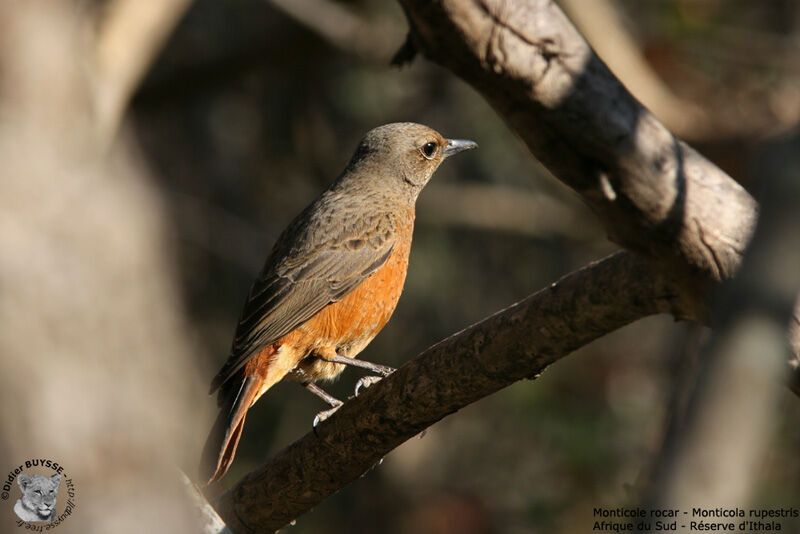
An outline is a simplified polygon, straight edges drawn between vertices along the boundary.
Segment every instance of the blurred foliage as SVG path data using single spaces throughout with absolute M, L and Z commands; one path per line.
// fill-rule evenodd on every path
M 678 95 L 700 104 L 707 111 L 715 115 L 719 126 L 718 139 L 710 139 L 697 148 L 747 186 L 747 157 L 757 131 L 774 130 L 777 124 L 788 130 L 797 121 L 800 104 L 800 40 L 797 35 L 800 24 L 800 4 L 794 0 L 769 0 L 763 3 L 744 0 L 617 0 L 625 16 L 626 26 L 637 39 L 644 54 L 670 89 Z
M 575 210 L 584 226 L 598 225 L 571 193 L 547 175 L 480 96 L 452 75 L 421 58 L 400 71 L 336 49 L 262 0 L 198 0 L 177 30 L 133 102 L 134 128 L 173 217 L 175 254 L 180 267 L 187 311 L 206 350 L 197 357 L 209 380 L 226 356 L 235 323 L 248 287 L 278 234 L 343 168 L 362 133 L 379 124 L 401 120 L 424 122 L 448 136 L 476 139 L 481 149 L 446 163 L 429 187 L 439 182 L 496 184 L 560 198 Z M 298 521 L 292 532 L 499 532 L 586 531 L 593 506 L 627 504 L 658 448 L 669 409 L 671 380 L 688 360 L 683 355 L 697 348 L 701 330 L 661 317 L 642 321 L 597 342 L 555 366 L 534 382 L 521 382 L 454 415 L 392 453 L 384 463 Z M 361 356 L 396 366 L 438 340 L 551 283 L 560 276 L 614 249 L 604 241 L 588 242 L 530 231 L 513 233 L 420 223 L 416 229 L 406 289 L 393 319 Z M 726 44 L 738 35 L 743 44 L 754 45 L 751 35 L 799 41 L 800 12 L 795 1 L 620 1 L 647 55 L 674 90 L 685 93 L 704 105 L 722 88 L 737 98 L 752 98 L 751 87 L 785 79 L 780 70 L 798 59 L 745 53 Z M 307 431 L 321 403 L 293 384 L 280 384 L 252 409 L 237 457 L 225 482 L 231 483 Z M 760 498 L 771 504 L 800 500 L 799 404 L 787 395 L 784 421 L 764 471 Z M 340 4 L 366 19 L 406 27 L 396 4 L 366 0 Z M 341 398 L 350 395 L 358 373 L 351 370 L 327 389 Z

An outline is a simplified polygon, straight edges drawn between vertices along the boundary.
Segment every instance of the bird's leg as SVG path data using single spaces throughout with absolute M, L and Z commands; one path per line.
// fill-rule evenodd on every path
M 337 399 L 312 382 L 305 382 L 301 384 L 301 385 L 310 392 L 324 401 L 333 407 L 341 406 L 343 402 Z
M 357 397 L 361 388 L 365 389 L 381 380 L 381 378 L 387 376 L 396 370 L 391 367 L 373 363 L 344 356 L 337 352 L 337 353 L 331 356 L 317 356 L 326 361 L 348 365 L 368 370 L 380 376 L 366 376 L 361 378 L 356 384 L 354 394 Z
M 316 356 L 326 361 L 352 366 L 368 370 L 383 377 L 387 376 L 396 370 L 394 368 L 374 363 L 343 356 L 338 353 L 332 356 Z
M 305 382 L 301 385 L 309 391 L 323 400 L 331 406 L 330 409 L 319 412 L 315 417 L 312 426 L 315 428 L 321 422 L 328 418 L 340 408 L 343 402 L 337 399 L 325 391 L 315 384 L 310 382 Z

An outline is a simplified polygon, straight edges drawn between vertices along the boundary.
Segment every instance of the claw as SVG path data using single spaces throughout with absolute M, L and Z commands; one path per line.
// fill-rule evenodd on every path
M 330 417 L 334 413 L 341 407 L 341 403 L 327 410 L 322 411 L 317 414 L 314 419 L 312 425 L 315 431 L 318 424 Z
M 365 389 L 378 382 L 382 379 L 382 377 L 376 376 L 364 376 L 356 382 L 355 391 L 355 396 L 357 397 L 361 388 Z

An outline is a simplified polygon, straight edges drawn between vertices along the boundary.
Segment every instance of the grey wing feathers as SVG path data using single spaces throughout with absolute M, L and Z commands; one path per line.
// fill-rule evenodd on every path
M 229 359 L 212 382 L 211 393 L 235 373 L 260 349 L 273 343 L 312 317 L 326 306 L 341 299 L 377 270 L 387 261 L 394 247 L 393 233 L 385 232 L 367 239 L 352 239 L 316 248 L 304 254 L 296 252 L 288 254 L 281 259 L 273 257 L 280 253 L 278 245 L 261 275 L 252 288 L 237 328 Z

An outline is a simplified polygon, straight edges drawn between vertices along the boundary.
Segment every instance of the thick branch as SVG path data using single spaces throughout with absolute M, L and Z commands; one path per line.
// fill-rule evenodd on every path
M 271 532 L 285 525 L 360 476 L 391 450 L 444 417 L 523 378 L 534 378 L 550 364 L 603 335 L 640 318 L 657 313 L 673 313 L 681 307 L 672 288 L 643 261 L 628 253 L 619 253 L 569 275 L 545 289 L 432 347 L 360 396 L 347 402 L 337 413 L 318 427 L 318 436 L 311 432 L 281 452 L 266 465 L 250 474 L 220 498 L 217 508 L 232 531 Z
M 756 218 L 756 204 L 745 190 L 709 161 L 676 138 L 620 84 L 555 4 L 547 0 L 516 2 L 504 0 L 400 0 L 410 22 L 414 43 L 428 58 L 450 69 L 475 87 L 523 139 L 537 158 L 559 179 L 576 190 L 603 221 L 611 239 L 665 266 L 675 275 L 679 290 L 693 309 L 684 311 L 689 315 L 699 315 L 705 308 L 706 296 L 713 282 L 730 277 L 739 263 Z

